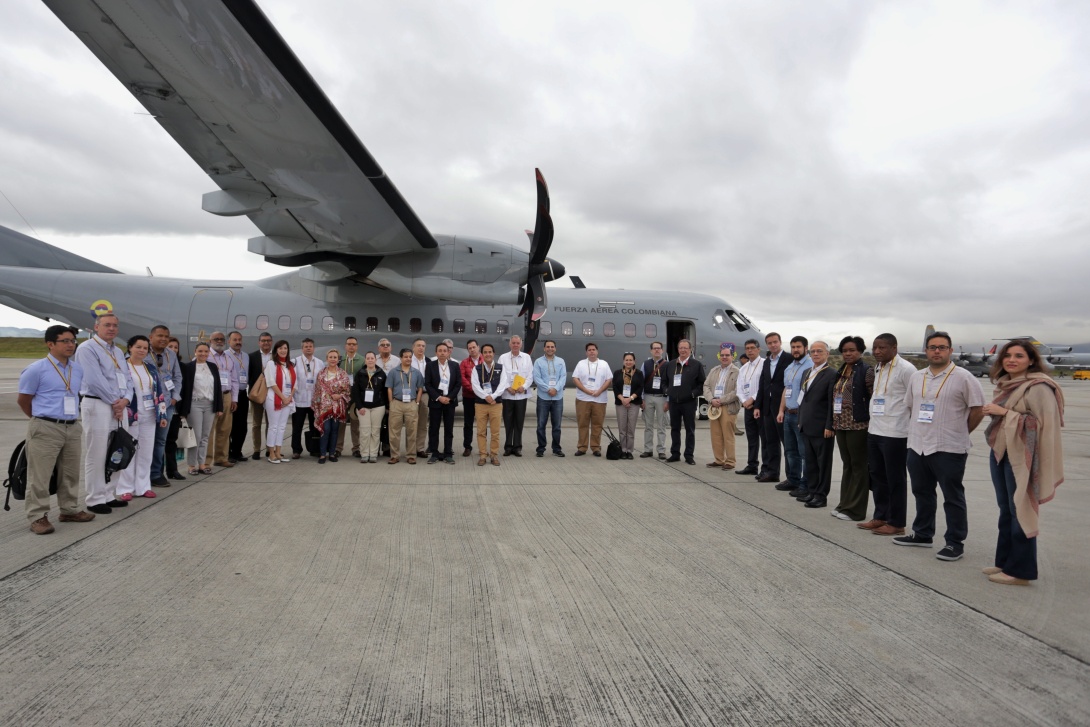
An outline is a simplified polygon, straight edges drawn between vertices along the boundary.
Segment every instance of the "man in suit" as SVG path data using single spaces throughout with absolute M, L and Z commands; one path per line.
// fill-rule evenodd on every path
M 669 412 L 671 425 L 671 456 L 665 461 L 676 462 L 681 459 L 680 432 L 683 422 L 686 434 L 684 456 L 687 464 L 695 465 L 694 453 L 695 447 L 695 416 L 699 397 L 702 392 L 705 379 L 705 372 L 702 363 L 691 357 L 691 344 L 686 338 L 678 342 L 678 357 L 667 365 L 665 380 L 667 401 L 663 409 Z
M 758 469 L 760 453 L 768 447 L 765 438 L 765 430 L 755 415 L 758 390 L 765 361 L 760 355 L 759 342 L 755 339 L 750 339 L 744 342 L 745 363 L 741 365 L 737 383 L 737 394 L 744 410 L 744 424 L 747 441 L 747 462 L 744 468 L 736 471 L 736 474 L 758 476 L 762 473 Z
M 264 332 L 259 335 L 258 343 L 259 349 L 250 353 L 247 371 L 247 391 L 251 390 L 259 377 L 264 376 L 264 368 L 272 356 L 273 337 L 270 333 Z M 251 436 L 253 447 L 252 460 L 260 460 L 263 447 L 265 443 L 265 433 L 268 427 L 268 422 L 264 421 L 265 410 L 263 405 L 256 405 L 251 408 L 252 414 Z
M 229 437 L 228 462 L 238 464 L 247 461 L 241 450 L 245 442 L 248 425 L 247 420 L 250 402 L 248 398 L 250 374 L 249 368 L 252 357 L 243 351 L 243 335 L 238 331 L 232 331 L 228 337 L 228 353 L 234 361 L 239 381 L 239 389 Z
M 810 348 L 810 356 L 814 366 L 803 382 L 799 407 L 799 428 L 804 438 L 806 459 L 805 466 L 807 489 L 791 490 L 790 494 L 809 508 L 825 508 L 831 485 L 831 474 L 833 449 L 832 390 L 838 373 L 828 365 L 828 345 L 822 341 L 815 341 Z
M 450 360 L 450 346 L 441 342 L 435 346 L 436 358 L 427 362 L 425 366 L 424 383 L 428 398 L 429 421 L 428 436 L 430 456 L 427 464 L 433 464 L 441 460 L 451 465 L 455 464 L 453 449 L 453 435 L 454 417 L 461 385 L 460 368 Z M 439 436 L 440 424 L 442 424 L 444 437 L 442 451 L 439 447 Z
M 756 478 L 758 482 L 769 483 L 780 483 L 781 446 L 783 439 L 783 424 L 776 419 L 784 390 L 784 375 L 790 357 L 782 353 L 782 340 L 778 333 L 773 332 L 766 335 L 765 340 L 768 353 L 765 366 L 761 370 L 759 383 L 753 411 L 754 420 L 764 429 L 764 436 L 761 455 L 761 470 Z

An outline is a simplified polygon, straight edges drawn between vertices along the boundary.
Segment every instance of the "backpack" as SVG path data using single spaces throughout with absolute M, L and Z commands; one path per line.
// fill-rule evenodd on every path
M 114 472 L 125 470 L 135 455 L 138 443 L 126 430 L 122 428 L 119 423 L 117 428 L 111 431 L 107 441 L 105 466 L 105 482 L 109 483 Z
M 10 511 L 10 499 L 25 500 L 25 496 L 27 484 L 27 476 L 26 443 L 24 439 L 16 446 L 9 460 L 8 473 L 7 479 L 2 484 L 7 490 L 4 506 L 4 511 Z M 50 482 L 49 491 L 50 495 L 55 495 L 57 491 L 58 470 L 55 465 Z
M 605 427 L 604 431 L 605 431 L 610 441 L 606 449 L 606 460 L 621 460 L 622 448 L 620 443 L 609 427 Z

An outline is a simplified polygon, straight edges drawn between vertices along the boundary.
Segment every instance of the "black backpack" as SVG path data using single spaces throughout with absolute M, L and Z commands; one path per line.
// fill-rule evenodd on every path
M 10 511 L 10 499 L 25 500 L 25 496 L 27 484 L 27 475 L 26 444 L 24 440 L 17 445 L 11 456 L 9 462 L 7 479 L 2 484 L 7 490 L 4 506 L 4 511 Z M 49 491 L 50 495 L 55 495 L 57 491 L 58 470 L 55 466 L 50 482 Z
M 105 482 L 109 484 L 113 473 L 126 469 L 135 455 L 138 443 L 119 423 L 118 427 L 111 431 L 107 440 L 106 457 L 104 465 Z

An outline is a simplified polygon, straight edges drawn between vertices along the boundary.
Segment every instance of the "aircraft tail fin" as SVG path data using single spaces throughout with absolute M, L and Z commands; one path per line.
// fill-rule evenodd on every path
M 0 226 L 0 266 L 20 267 L 107 273 L 120 273 L 118 271 L 5 227 Z
M 926 351 L 927 347 L 927 342 L 928 338 L 931 334 L 935 333 L 936 330 L 933 324 L 928 324 L 925 329 L 925 335 L 924 333 L 923 343 L 921 347 L 921 351 Z
M 997 344 L 993 344 L 993 345 L 989 351 L 989 355 L 993 355 L 996 353 L 997 349 Z

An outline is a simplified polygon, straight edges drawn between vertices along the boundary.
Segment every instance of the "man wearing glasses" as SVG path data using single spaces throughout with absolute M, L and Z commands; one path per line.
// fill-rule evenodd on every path
M 930 548 L 933 542 L 937 504 L 936 485 L 942 490 L 946 520 L 945 545 L 936 555 L 939 560 L 956 561 L 962 557 L 968 530 L 967 511 L 963 479 L 968 453 L 971 447 L 970 434 L 983 419 L 984 396 L 979 381 L 965 369 L 951 362 L 952 340 L 947 332 L 935 331 L 928 336 L 925 343 L 929 366 L 916 372 L 911 379 L 906 399 L 909 419 L 907 467 L 916 504 L 916 513 L 911 534 L 893 538 L 894 544 Z
M 643 409 L 644 427 L 644 445 L 641 458 L 648 458 L 654 456 L 656 447 L 658 459 L 666 459 L 666 424 L 668 416 L 666 409 L 666 395 L 665 372 L 668 361 L 665 356 L 662 342 L 655 341 L 650 345 L 651 357 L 643 362 L 642 369 L 644 377 L 644 398 L 645 404 Z
M 152 355 L 168 402 L 166 418 L 174 428 L 173 419 L 176 405 L 181 396 L 182 377 L 177 353 L 167 347 L 170 337 L 169 327 L 160 324 L 152 328 L 149 335 Z M 176 462 L 166 462 L 165 451 L 171 428 L 157 427 L 150 473 L 151 485 L 158 487 L 170 487 L 169 478 L 184 480 L 184 476 L 177 472 Z
M 257 379 L 264 376 L 265 365 L 270 361 L 272 356 L 273 336 L 267 332 L 262 332 L 258 340 L 258 350 L 250 353 L 248 365 L 247 391 L 251 391 Z M 260 460 L 265 440 L 265 433 L 269 425 L 265 417 L 265 410 L 263 405 L 256 405 L 251 407 L 252 415 L 251 436 L 253 447 L 252 460 Z
M 55 468 L 59 465 L 57 493 L 61 522 L 87 522 L 94 519 L 94 515 L 79 508 L 79 479 L 82 429 L 79 418 L 79 392 L 83 376 L 82 368 L 73 361 L 77 328 L 54 324 L 47 329 L 44 337 L 48 352 L 47 357 L 33 363 L 22 372 L 19 381 L 18 405 L 30 420 L 26 434 L 27 485 L 25 499 L 25 509 L 32 533 L 45 535 L 55 531 L 48 519 L 50 507 L 50 480 Z
M 389 380 L 390 373 L 400 365 L 400 358 L 392 356 L 392 344 L 388 339 L 382 338 L 379 342 L 379 355 L 375 364 L 383 370 Z M 389 432 L 389 421 L 390 405 L 387 399 L 380 434 L 380 455 L 384 457 L 390 457 Z
M 209 468 L 213 465 L 227 468 L 235 466 L 228 460 L 230 435 L 240 389 L 238 367 L 234 359 L 226 351 L 226 334 L 222 331 L 214 331 L 210 339 L 212 351 L 209 358 L 217 367 L 220 373 L 221 390 L 220 394 L 223 398 L 223 416 L 217 417 L 209 439 L 204 467 Z

